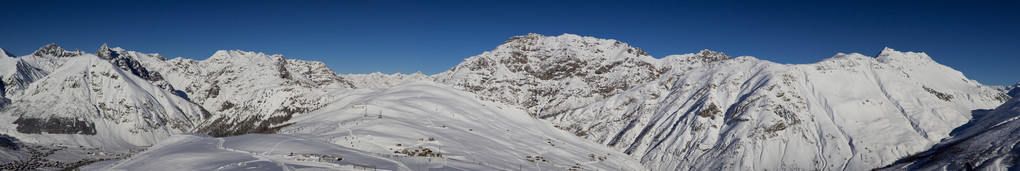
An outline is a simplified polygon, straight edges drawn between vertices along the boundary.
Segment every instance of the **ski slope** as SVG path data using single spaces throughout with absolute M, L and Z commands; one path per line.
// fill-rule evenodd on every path
M 473 94 L 455 90 L 447 86 L 429 82 L 411 82 L 384 89 L 359 89 L 346 92 L 335 92 L 339 99 L 318 110 L 296 116 L 274 135 L 251 134 L 220 139 L 196 135 L 178 135 L 135 156 L 109 167 L 110 169 L 141 170 L 164 168 L 199 170 L 226 168 L 252 168 L 278 170 L 325 169 L 351 169 L 356 165 L 372 165 L 381 170 L 417 170 L 440 169 L 467 170 L 564 170 L 572 168 L 611 170 L 644 170 L 640 163 L 626 155 L 553 127 L 547 122 L 532 118 L 522 110 L 494 102 L 478 100 Z M 342 162 L 317 162 L 318 158 L 286 156 L 292 152 L 296 155 L 337 155 L 345 157 Z M 410 153 L 396 153 L 407 149 Z

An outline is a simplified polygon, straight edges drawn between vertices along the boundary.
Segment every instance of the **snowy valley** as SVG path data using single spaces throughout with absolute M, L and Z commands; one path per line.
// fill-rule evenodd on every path
M 68 51 L 51 43 L 24 57 L 0 52 L 0 169 L 165 170 L 356 170 L 363 169 L 396 170 L 813 170 L 926 169 L 943 170 L 1010 168 L 1018 162 L 1013 148 L 1020 136 L 1015 136 L 1019 88 L 983 85 L 921 52 L 901 52 L 887 47 L 874 57 L 844 52 L 812 64 L 782 64 L 747 56 L 733 57 L 712 50 L 655 58 L 638 48 L 616 40 L 565 34 L 558 36 L 531 34 L 513 37 L 492 50 L 469 58 L 445 72 L 434 74 L 338 74 L 321 62 L 288 59 L 283 56 L 236 50 L 216 51 L 209 59 L 166 58 L 158 54 L 135 52 L 103 44 L 95 53 Z

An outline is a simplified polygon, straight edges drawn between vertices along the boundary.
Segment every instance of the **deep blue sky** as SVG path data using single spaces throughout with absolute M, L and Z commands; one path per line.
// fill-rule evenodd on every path
M 339 73 L 412 73 L 418 71 L 428 74 L 440 73 L 456 65 L 463 59 L 490 50 L 512 36 L 533 33 L 552 35 L 567 33 L 624 41 L 659 58 L 672 54 L 692 53 L 702 49 L 721 51 L 733 56 L 747 55 L 781 63 L 813 63 L 841 52 L 857 52 L 872 56 L 886 46 L 903 51 L 924 51 L 939 62 L 949 66 L 984 84 L 1005 85 L 1020 82 L 1020 51 L 1020 4 L 994 1 L 972 2 L 968 1 L 946 2 L 912 1 L 880 2 L 840 2 L 790 1 L 698 3 L 651 1 L 634 2 L 576 1 L 456 1 L 450 2 L 344 1 L 294 2 L 242 1 L 172 1 L 160 2 L 80 1 L 0 2 L 0 47 L 18 55 L 25 55 L 48 43 L 56 43 L 68 49 L 81 49 L 93 53 L 103 42 L 130 50 L 162 54 L 170 58 L 177 57 L 204 59 L 219 49 L 236 49 L 285 55 L 289 58 L 322 61 Z

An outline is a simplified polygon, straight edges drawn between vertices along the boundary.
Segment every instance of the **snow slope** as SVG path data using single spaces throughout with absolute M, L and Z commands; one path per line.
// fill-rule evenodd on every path
M 333 97 L 321 95 L 325 92 L 345 89 L 351 87 L 349 83 L 321 62 L 316 62 L 286 59 L 281 55 L 268 55 L 261 53 L 238 51 L 218 51 L 208 59 L 199 61 L 190 59 L 179 58 L 168 60 L 157 54 L 146 54 L 114 48 L 119 53 L 134 59 L 150 70 L 160 73 L 172 86 L 177 88 L 192 101 L 201 105 L 215 115 L 209 121 L 203 124 L 195 131 L 216 136 L 227 136 L 266 131 L 270 126 L 284 122 L 294 115 L 314 110 L 321 107 Z
M 901 52 L 886 48 L 876 57 L 842 53 L 814 64 L 780 64 L 745 56 L 736 58 L 708 50 L 658 59 L 620 41 L 570 35 L 550 36 L 532 34 L 511 38 L 491 51 L 466 59 L 449 71 L 430 76 L 419 74 L 364 74 L 338 75 L 322 63 L 242 51 L 219 51 L 206 60 L 170 59 L 157 55 L 101 46 L 95 55 L 48 45 L 33 54 L 19 57 L 0 52 L 0 121 L 0 131 L 28 144 L 65 144 L 124 149 L 156 144 L 148 151 L 123 160 L 101 162 L 83 168 L 137 170 L 168 168 L 187 170 L 235 169 L 355 169 L 353 165 L 372 165 L 385 170 L 459 169 L 470 170 L 556 169 L 637 170 L 782 170 L 815 169 L 865 170 L 890 164 L 902 157 L 921 152 L 949 136 L 952 142 L 969 142 L 956 137 L 981 137 L 982 133 L 965 133 L 974 127 L 1002 128 L 1012 122 L 1008 114 L 991 118 L 979 110 L 997 106 L 1010 99 L 1002 89 L 982 85 L 922 53 Z M 999 147 L 1000 153 L 979 153 L 990 157 L 972 161 L 995 167 L 1013 158 Z M 313 155 L 351 154 L 350 162 L 320 162 Z M 1 156 L 26 157 L 24 151 L 3 151 Z M 1002 133 L 997 140 L 1012 140 Z M 967 149 L 979 149 L 980 145 L 966 145 Z M 214 137 L 204 136 L 185 132 L 207 133 Z M 250 133 L 277 133 L 270 136 Z M 293 151 L 301 156 L 285 156 Z M 916 161 L 940 161 L 936 158 Z
M 640 163 L 626 155 L 555 128 L 545 121 L 533 119 L 526 112 L 499 103 L 478 100 L 473 94 L 455 90 L 450 87 L 429 82 L 410 82 L 383 89 L 361 89 L 330 93 L 339 99 L 316 111 L 296 116 L 274 135 L 252 134 L 218 139 L 193 135 L 182 135 L 155 146 L 144 152 L 111 166 L 113 169 L 140 170 L 155 168 L 170 168 L 188 170 L 209 170 L 219 168 L 251 168 L 276 170 L 281 168 L 308 169 L 351 169 L 356 165 L 373 165 L 382 170 L 416 170 L 439 169 L 472 170 L 563 170 L 571 168 L 610 170 L 644 170 Z M 340 155 L 345 159 L 341 162 L 318 162 L 317 155 Z M 292 152 L 297 156 L 287 156 Z
M 360 89 L 338 95 L 340 99 L 319 110 L 298 116 L 292 120 L 294 124 L 283 128 L 277 133 L 302 135 L 306 134 L 317 135 L 321 140 L 379 154 L 405 155 L 393 152 L 405 149 L 413 150 L 420 147 L 441 153 L 444 159 L 473 163 L 502 170 L 510 170 L 522 168 L 529 170 L 544 169 L 566 169 L 576 166 L 587 169 L 598 168 L 604 170 L 643 170 L 639 163 L 625 155 L 553 127 L 547 122 L 531 118 L 526 112 L 507 105 L 477 99 L 474 94 L 455 90 L 448 86 L 427 82 L 411 82 L 386 89 L 372 90 Z M 529 156 L 536 161 L 528 162 Z M 538 160 L 539 156 L 546 160 Z
M 1015 96 L 1011 100 L 992 110 L 975 111 L 975 118 L 965 125 L 954 130 L 950 137 L 935 145 L 929 150 L 904 158 L 897 163 L 882 169 L 893 170 L 969 170 L 973 169 L 986 170 L 1015 170 L 1020 162 L 1020 149 L 1016 149 L 1020 143 L 1020 133 L 1020 122 L 1016 122 L 1020 117 L 1020 99 Z
M 143 79 L 119 69 L 108 61 L 91 54 L 63 58 L 67 61 L 49 74 L 30 84 L 23 94 L 11 96 L 12 103 L 0 111 L 0 119 L 9 122 L 0 122 L 0 130 L 4 130 L 5 134 L 14 136 L 27 143 L 49 144 L 82 145 L 88 147 L 104 147 L 112 149 L 128 149 L 157 143 L 164 138 L 176 133 L 187 132 L 210 116 L 199 107 L 188 101 L 158 87 Z
M 965 78 L 962 73 L 935 62 L 924 53 L 901 52 L 886 48 L 878 57 L 869 57 L 858 54 L 840 54 L 817 63 L 800 65 L 780 64 L 748 57 L 715 61 L 681 72 L 672 72 L 655 81 L 640 85 L 614 96 L 550 119 L 555 125 L 601 143 L 611 146 L 640 159 L 644 165 L 653 170 L 722 170 L 803 169 L 864 170 L 889 164 L 897 159 L 923 150 L 949 135 L 949 131 L 971 119 L 971 110 L 991 108 L 1007 100 L 1001 92 Z
M 232 170 L 353 170 L 371 168 L 354 165 L 371 165 L 380 170 L 412 170 L 408 166 L 398 161 L 344 146 L 318 141 L 313 137 L 304 137 L 280 134 L 251 134 L 231 137 L 217 138 L 202 134 L 179 134 L 128 159 L 111 163 L 104 166 L 97 165 L 88 167 L 82 170 Z M 334 156 L 343 157 L 339 161 Z M 454 160 L 450 165 L 458 165 Z
M 65 61 L 67 56 L 61 54 L 80 54 L 80 52 L 72 52 L 66 51 L 54 44 L 50 44 L 39 49 L 31 55 L 20 57 L 15 56 L 0 48 L 0 82 L 0 98 L 9 98 L 20 93 L 27 88 L 29 84 L 37 80 L 50 73 L 58 65 Z M 1 110 L 4 106 L 0 105 Z
M 948 135 L 951 130 L 971 119 L 971 110 L 992 108 L 1008 99 L 1005 94 L 966 78 L 963 74 L 936 62 L 924 53 L 901 52 L 886 48 L 876 58 L 856 54 L 841 54 L 814 64 L 793 65 L 779 64 L 750 57 L 732 58 L 721 53 L 705 50 L 695 54 L 674 55 L 655 60 L 638 49 L 616 41 L 574 35 L 548 36 L 530 34 L 512 38 L 494 50 L 469 58 L 451 70 L 432 76 L 436 81 L 478 94 L 482 98 L 520 107 L 536 117 L 551 120 L 556 126 L 638 157 L 648 168 L 665 170 L 684 169 L 816 169 L 820 168 L 861 170 L 888 164 L 901 157 L 923 150 Z

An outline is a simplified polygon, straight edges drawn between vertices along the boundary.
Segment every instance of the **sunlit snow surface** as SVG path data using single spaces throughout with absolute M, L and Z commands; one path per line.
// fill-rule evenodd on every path
M 644 170 L 640 163 L 626 155 L 555 128 L 544 121 L 533 119 L 521 110 L 493 102 L 477 100 L 472 94 L 455 90 L 446 86 L 428 82 L 412 82 L 385 89 L 368 90 L 362 89 L 335 93 L 340 99 L 319 110 L 297 116 L 288 123 L 295 123 L 284 128 L 274 135 L 253 134 L 220 139 L 190 134 L 176 136 L 126 160 L 103 168 L 108 169 L 143 170 L 161 168 L 175 168 L 171 170 L 199 170 L 223 168 L 240 169 L 251 167 L 270 169 L 354 169 L 355 165 L 373 165 L 380 170 L 422 170 L 431 169 L 472 170 L 549 170 L 562 170 L 574 167 L 605 170 Z M 429 149 L 443 157 L 424 157 L 395 153 L 406 149 Z M 298 156 L 306 155 L 337 155 L 345 157 L 342 161 L 319 162 L 317 158 L 288 156 L 291 152 Z M 541 158 L 546 160 L 528 161 L 530 155 L 533 159 Z
M 911 166 L 946 161 L 938 156 L 979 156 L 924 168 L 966 169 L 968 164 L 986 169 L 1011 165 L 1015 110 L 983 111 L 1008 100 L 1003 88 L 984 86 L 924 54 L 885 49 L 876 57 L 842 53 L 814 64 L 780 64 L 747 56 L 734 58 L 709 50 L 657 59 L 623 42 L 574 35 L 548 36 L 533 34 L 515 37 L 491 51 L 469 58 L 449 71 L 431 76 L 420 74 L 384 74 L 338 75 L 320 62 L 286 59 L 282 56 L 240 51 L 219 51 L 207 60 L 175 59 L 103 46 L 99 56 L 48 45 L 31 55 L 16 57 L 0 52 L 0 74 L 5 86 L 0 99 L 0 133 L 17 137 L 16 142 L 45 149 L 63 148 L 45 158 L 59 161 L 96 162 L 79 168 L 85 170 L 347 170 L 356 169 L 407 170 L 760 170 L 864 170 L 881 167 L 915 153 Z M 21 133 L 11 121 L 23 117 L 74 117 L 95 124 L 96 134 Z M 40 153 L 2 149 L 0 161 L 26 161 Z M 153 75 L 133 73 L 137 68 L 160 73 L 163 79 L 153 79 Z M 185 132 L 198 132 L 227 137 L 219 138 Z
M 967 170 L 971 169 L 986 170 L 1016 170 L 1020 164 L 1020 122 L 1016 121 L 1020 118 L 1020 98 L 1014 98 L 993 110 L 983 111 L 967 124 L 954 130 L 952 137 L 944 140 L 927 151 L 902 159 L 897 164 L 884 168 L 888 170 L 902 170 L 906 169 L 919 170 Z
M 100 147 L 110 150 L 125 150 L 154 144 L 173 134 L 186 132 L 205 119 L 199 106 L 182 98 L 163 90 L 147 81 L 120 69 L 107 61 L 90 54 L 80 56 L 63 58 L 66 62 L 51 73 L 27 86 L 23 93 L 17 93 L 11 96 L 13 103 L 0 111 L 0 120 L 5 120 L 0 125 L 0 129 L 3 133 L 17 137 L 21 140 L 30 143 L 49 144 L 53 143 L 77 146 Z M 66 118 L 94 124 L 94 135 L 81 133 L 77 134 L 36 133 L 32 134 L 15 131 L 19 126 L 11 122 L 20 118 L 39 118 L 43 120 L 50 118 Z M 51 124 L 45 126 L 56 126 Z
M 968 79 L 961 73 L 934 61 L 924 53 L 901 52 L 886 48 L 877 58 L 855 54 L 841 54 L 814 64 L 779 64 L 750 57 L 742 57 L 721 61 L 681 72 L 666 74 L 661 78 L 551 119 L 554 124 L 571 131 L 584 133 L 586 138 L 611 146 L 638 158 L 649 168 L 655 170 L 719 170 L 806 169 L 865 170 L 890 164 L 902 157 L 925 150 L 949 135 L 951 130 L 969 121 L 973 110 L 993 108 L 1004 100 L 1000 91 Z

